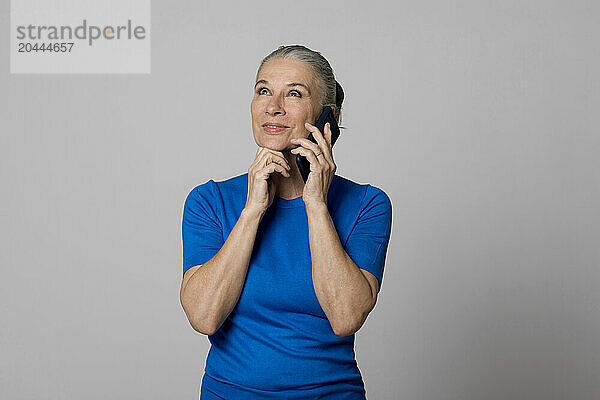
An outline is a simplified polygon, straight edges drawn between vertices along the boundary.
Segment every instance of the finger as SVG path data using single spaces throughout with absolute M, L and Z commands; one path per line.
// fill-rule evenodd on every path
M 255 159 L 259 159 L 261 155 L 266 153 L 270 153 L 284 157 L 283 153 L 279 151 L 272 150 L 265 147 L 259 146 L 258 145 L 257 151 L 255 155 Z
M 263 148 L 265 151 L 270 153 L 278 155 L 284 157 L 283 153 L 280 151 L 273 150 L 268 148 Z
M 331 151 L 331 147 L 330 142 L 327 141 L 324 136 L 319 129 L 315 126 L 309 123 L 305 123 L 306 128 L 311 132 L 321 150 L 325 156 L 326 160 L 332 161 Z M 330 123 L 326 123 L 324 129 L 327 130 L 328 124 Z
M 333 147 L 332 146 L 331 141 L 332 137 L 332 133 L 330 124 L 328 121 L 325 125 L 325 137 L 329 148 Z
M 325 158 L 329 161 L 333 161 L 332 152 L 331 138 L 332 134 L 329 121 L 327 122 L 324 127 L 324 133 L 323 137 L 325 143 L 323 147 L 325 148 L 324 152 Z
M 264 155 L 272 154 L 273 156 L 278 157 L 281 161 L 282 159 L 283 163 L 282 165 L 287 165 L 285 166 L 289 167 L 289 163 L 287 161 L 285 157 L 281 151 L 277 151 L 269 149 L 264 147 L 260 147 L 262 150 Z M 263 160 L 264 162 L 264 157 Z
M 259 164 L 262 155 L 264 151 L 264 148 L 260 146 L 258 146 L 257 151 L 255 155 L 255 159 L 253 161 L 251 165 L 251 168 Z
M 300 144 L 300 146 L 291 150 L 302 149 L 306 149 L 310 151 L 314 155 L 317 160 L 321 160 L 321 158 L 324 162 L 328 162 L 325 157 L 318 157 L 317 155 L 321 154 L 325 155 L 325 153 L 320 146 L 309 140 L 305 138 L 299 138 L 289 140 L 293 143 Z
M 249 173 L 256 175 L 260 174 L 262 169 L 267 165 L 271 163 L 276 162 L 271 158 L 276 157 L 271 153 L 270 153 L 264 148 L 260 147 L 258 153 L 257 151 L 258 156 L 252 164 L 249 169 Z M 278 163 L 281 163 L 280 159 Z
M 288 171 L 282 166 L 278 164 L 274 163 L 270 163 L 264 167 L 259 171 L 259 175 L 260 173 L 264 179 L 269 178 L 270 174 L 276 171 L 287 177 L 291 176 L 290 175 Z
M 265 152 L 262 158 L 260 166 L 264 166 L 272 162 L 278 163 L 289 170 L 291 170 L 291 168 L 285 157 L 279 155 L 275 153 L 273 153 Z
M 305 157 L 307 158 L 311 165 L 319 165 L 320 167 L 320 162 L 313 151 L 305 148 L 303 147 L 299 147 L 292 149 L 290 152 L 294 154 L 300 154 Z

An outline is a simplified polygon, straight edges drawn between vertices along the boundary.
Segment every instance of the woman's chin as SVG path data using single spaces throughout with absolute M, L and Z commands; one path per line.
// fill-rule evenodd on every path
M 270 137 L 272 138 L 264 138 L 257 142 L 258 145 L 274 151 L 278 151 L 282 152 L 285 150 L 290 150 L 294 147 L 287 137 L 285 138 L 281 137 L 277 138 Z

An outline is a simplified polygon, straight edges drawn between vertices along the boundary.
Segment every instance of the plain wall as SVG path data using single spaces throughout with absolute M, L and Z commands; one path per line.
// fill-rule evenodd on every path
M 255 155 L 249 109 L 256 70 L 261 59 L 280 44 L 303 44 L 327 56 L 346 94 L 341 121 L 347 128 L 333 150 L 339 175 L 384 189 L 393 202 L 393 228 L 379 302 L 356 337 L 356 353 L 370 399 L 450 400 L 561 399 L 600 399 L 600 212 L 599 133 L 600 7 L 597 1 L 535 1 L 207 2 L 189 1 L 152 3 L 152 72 L 148 75 L 10 75 L 9 70 L 9 1 L 0 4 L 0 224 L 1 228 L 0 327 L 0 399 L 196 399 L 210 342 L 191 328 L 178 301 L 182 274 L 181 214 L 186 195 L 195 186 L 209 179 L 221 180 L 246 172 Z

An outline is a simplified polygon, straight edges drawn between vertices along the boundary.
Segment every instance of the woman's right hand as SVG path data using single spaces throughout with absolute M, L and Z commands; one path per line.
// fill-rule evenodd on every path
M 247 199 L 245 209 L 252 210 L 262 215 L 272 203 L 275 193 L 275 184 L 272 179 L 268 179 L 273 172 L 279 172 L 286 177 L 290 176 L 290 167 L 282 153 L 259 146 L 255 159 L 249 168 L 248 173 L 248 188 Z

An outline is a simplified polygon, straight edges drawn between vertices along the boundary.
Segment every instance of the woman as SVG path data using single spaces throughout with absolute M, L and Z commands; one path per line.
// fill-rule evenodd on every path
M 362 185 L 337 175 L 332 151 L 329 124 L 321 133 L 313 124 L 326 104 L 331 106 L 338 122 L 344 95 L 327 60 L 319 53 L 302 46 L 281 46 L 264 59 L 258 70 L 251 108 L 253 133 L 258 149 L 248 172 L 223 181 L 210 180 L 194 188 L 185 199 L 182 225 L 184 274 L 180 295 L 182 306 L 193 328 L 207 336 L 211 342 L 199 399 L 365 399 L 365 390 L 354 352 L 354 335 L 375 305 L 381 282 L 391 227 L 391 201 L 382 190 L 368 184 Z M 295 162 L 296 153 L 306 157 L 310 163 L 310 173 L 305 184 Z M 306 139 L 311 131 L 318 144 Z

